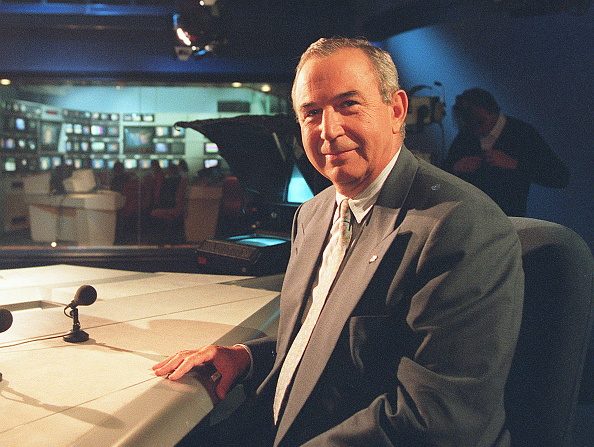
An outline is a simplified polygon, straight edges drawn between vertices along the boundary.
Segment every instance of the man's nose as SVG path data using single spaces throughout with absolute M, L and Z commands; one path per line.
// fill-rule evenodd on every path
M 321 138 L 328 141 L 333 141 L 344 133 L 342 115 L 336 111 L 330 108 L 323 111 L 322 115 L 321 126 Z

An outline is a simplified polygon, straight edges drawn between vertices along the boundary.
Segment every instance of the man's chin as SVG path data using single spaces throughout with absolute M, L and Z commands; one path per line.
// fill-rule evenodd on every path
M 353 197 L 357 194 L 362 190 L 361 185 L 364 181 L 364 180 L 361 176 L 357 176 L 347 172 L 343 172 L 339 169 L 335 169 L 331 174 L 327 176 L 329 179 L 340 193 L 348 196 Z

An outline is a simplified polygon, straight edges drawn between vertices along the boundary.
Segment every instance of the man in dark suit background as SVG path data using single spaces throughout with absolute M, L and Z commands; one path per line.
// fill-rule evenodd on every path
M 407 96 L 399 87 L 396 69 L 389 55 L 360 39 L 333 38 L 316 41 L 303 55 L 297 69 L 292 95 L 306 154 L 316 168 L 334 184 L 298 209 L 293 226 L 291 256 L 282 289 L 278 339 L 263 338 L 232 347 L 211 346 L 177 353 L 154 366 L 156 374 L 177 380 L 195 366 L 211 363 L 221 374 L 215 390 L 222 399 L 237 380 L 254 387 L 259 418 L 253 412 L 248 418 L 261 423 L 239 439 L 246 443 L 249 436 L 256 445 L 379 445 L 506 446 L 510 443 L 503 404 L 504 386 L 511 363 L 521 319 L 523 284 L 519 240 L 503 212 L 480 190 L 416 158 L 403 146 Z M 346 197 L 351 212 L 350 244 L 337 272 L 327 279 L 325 265 L 336 235 L 337 207 Z M 324 306 L 307 338 L 304 351 L 291 362 L 309 318 L 321 298 Z M 279 385 L 279 377 L 289 377 L 288 385 Z
M 523 121 L 502 113 L 499 106 L 491 93 L 479 88 L 471 88 L 457 96 L 453 109 L 459 132 L 452 143 L 444 163 L 444 169 L 475 185 L 489 195 L 502 209 L 509 216 L 526 216 L 530 184 L 534 183 L 549 187 L 560 188 L 566 187 L 569 181 L 569 171 L 561 159 L 556 155 L 534 127 Z

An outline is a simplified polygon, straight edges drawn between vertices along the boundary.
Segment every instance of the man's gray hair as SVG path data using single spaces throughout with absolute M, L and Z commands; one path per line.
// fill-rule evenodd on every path
M 302 55 L 296 69 L 295 80 L 303 66 L 309 59 L 317 57 L 320 58 L 326 57 L 331 55 L 339 50 L 349 48 L 359 49 L 365 53 L 371 63 L 378 81 L 379 90 L 383 100 L 387 104 L 391 103 L 393 94 L 400 89 L 398 81 L 398 73 L 395 65 L 389 53 L 372 45 L 367 39 L 360 38 L 331 37 L 333 38 L 322 38 L 311 44 Z M 292 88 L 292 97 L 294 102 L 295 86 L 295 81 Z

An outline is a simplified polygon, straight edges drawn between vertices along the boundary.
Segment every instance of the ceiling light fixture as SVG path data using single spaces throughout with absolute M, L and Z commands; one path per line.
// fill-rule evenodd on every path
M 175 49 L 178 59 L 183 60 L 187 60 L 192 56 L 200 58 L 213 53 L 224 44 L 226 40 L 221 34 L 221 30 L 226 28 L 221 24 L 218 9 L 215 5 L 216 0 L 203 0 L 199 2 L 184 0 L 177 3 L 178 12 L 172 15 L 174 33 L 177 42 Z

